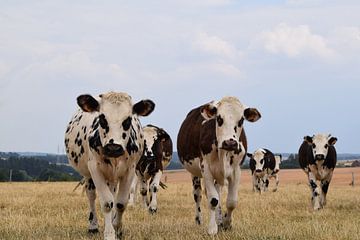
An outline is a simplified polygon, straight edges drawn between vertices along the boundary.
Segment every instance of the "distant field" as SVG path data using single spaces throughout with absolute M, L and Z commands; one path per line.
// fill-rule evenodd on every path
M 194 207 L 190 176 L 185 172 L 169 172 L 165 173 L 168 189 L 159 191 L 159 208 L 157 216 L 152 216 L 139 206 L 128 208 L 124 216 L 124 239 L 243 239 L 360 239 L 360 168 L 336 169 L 328 194 L 328 204 L 325 209 L 318 212 L 309 211 L 310 197 L 310 192 L 306 184 L 305 174 L 299 170 L 282 170 L 279 189 L 277 193 L 269 192 L 261 195 L 251 192 L 250 175 L 248 171 L 243 172 L 238 207 L 235 211 L 232 231 L 220 232 L 216 238 L 210 238 L 206 233 L 206 224 L 199 227 L 194 224 Z M 88 211 L 87 198 L 79 188 L 76 192 L 72 191 L 77 183 L 54 183 L 42 182 L 40 183 L 0 183 L 0 239 L 102 239 L 102 233 L 92 237 L 87 234 L 87 223 Z M 205 196 L 202 201 L 205 224 L 208 218 Z M 348 186 L 351 180 L 351 172 L 355 172 L 355 187 Z M 103 220 L 100 212 L 101 228 L 103 232 Z

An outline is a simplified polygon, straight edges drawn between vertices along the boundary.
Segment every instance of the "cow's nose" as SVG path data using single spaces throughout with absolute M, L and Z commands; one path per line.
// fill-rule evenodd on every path
M 122 146 L 118 144 L 114 144 L 108 143 L 110 144 L 105 145 L 104 150 L 104 154 L 109 157 L 118 157 L 124 154 L 124 150 Z
M 256 168 L 255 172 L 259 173 L 263 171 L 261 169 L 257 169 Z
M 315 160 L 324 160 L 325 158 L 326 157 L 322 154 L 316 154 L 315 156 Z
M 237 150 L 238 148 L 238 144 L 234 139 L 231 139 L 223 141 L 222 146 L 223 149 L 230 151 Z

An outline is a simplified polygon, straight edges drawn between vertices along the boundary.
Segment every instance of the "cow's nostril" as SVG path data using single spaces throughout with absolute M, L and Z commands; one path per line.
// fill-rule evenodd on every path
M 104 154 L 110 157 L 118 157 L 124 154 L 124 150 L 122 146 L 118 144 L 107 144 L 106 146 L 105 144 L 104 150 Z

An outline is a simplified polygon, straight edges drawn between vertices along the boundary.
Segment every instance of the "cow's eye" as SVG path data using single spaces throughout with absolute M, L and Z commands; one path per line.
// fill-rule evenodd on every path
M 328 148 L 328 144 L 325 144 L 325 148 Z
M 238 123 L 238 127 L 241 127 L 243 125 L 244 119 L 245 118 L 241 118 Z
M 263 164 L 264 160 L 262 158 L 260 161 L 260 164 Z
M 223 123 L 224 122 L 220 115 L 219 114 L 217 117 L 217 121 L 219 128 Z
M 131 117 L 129 117 L 125 119 L 122 123 L 123 128 L 126 132 L 130 127 L 132 118 L 131 120 Z
M 316 148 L 316 145 L 314 144 L 312 144 L 312 148 Z

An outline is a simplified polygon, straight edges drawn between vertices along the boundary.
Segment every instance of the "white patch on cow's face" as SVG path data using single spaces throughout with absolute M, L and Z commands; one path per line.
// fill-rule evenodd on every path
M 146 142 L 146 147 L 144 151 L 144 156 L 149 157 L 154 157 L 155 155 L 155 154 L 152 149 L 153 146 L 157 138 L 157 130 L 153 127 L 147 126 L 143 128 L 144 136 L 145 144 Z
M 275 166 L 274 171 L 277 172 L 280 170 L 280 164 L 282 160 L 282 157 L 278 155 L 276 155 L 274 156 L 275 160 Z
M 256 150 L 253 154 L 252 157 L 256 164 L 255 165 L 255 171 L 260 171 L 260 170 L 262 171 L 264 167 L 265 161 L 264 157 L 265 155 L 265 150 L 261 149 Z
M 233 97 L 224 97 L 221 101 L 217 103 L 216 126 L 216 135 L 218 144 L 218 148 L 223 148 L 227 141 L 235 141 L 239 148 L 240 136 L 243 127 L 244 115 L 244 107 L 239 100 Z
M 317 134 L 312 137 L 312 147 L 314 158 L 320 160 L 324 160 L 326 157 L 328 153 L 328 149 L 330 136 L 329 134 Z
M 99 134 L 102 146 L 106 146 L 108 144 L 116 144 L 121 145 L 124 150 L 126 149 L 126 145 L 129 139 L 131 126 L 133 121 L 132 106 L 131 97 L 124 93 L 109 93 L 105 95 L 102 95 L 100 100 L 99 119 Z

